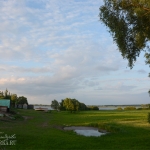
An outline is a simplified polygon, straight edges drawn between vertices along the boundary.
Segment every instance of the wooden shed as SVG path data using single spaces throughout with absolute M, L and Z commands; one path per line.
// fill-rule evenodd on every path
M 9 111 L 10 107 L 10 100 L 6 99 L 0 99 L 0 111 L 7 112 Z
M 23 109 L 28 109 L 28 105 L 26 103 L 24 104 L 23 105 Z
M 25 104 L 15 104 L 15 108 L 24 109 L 28 109 L 28 104 L 24 103 Z

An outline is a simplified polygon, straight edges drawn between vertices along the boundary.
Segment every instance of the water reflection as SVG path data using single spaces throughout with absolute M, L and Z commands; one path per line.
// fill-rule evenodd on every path
M 91 127 L 79 127 L 73 126 L 71 127 L 65 127 L 64 130 L 74 130 L 78 135 L 91 136 L 96 136 L 97 137 L 105 134 L 107 133 L 103 133 L 99 132 L 97 128 Z
M 97 130 L 74 130 L 77 134 L 87 136 L 96 136 L 97 137 L 105 134 L 106 133 L 102 133 Z

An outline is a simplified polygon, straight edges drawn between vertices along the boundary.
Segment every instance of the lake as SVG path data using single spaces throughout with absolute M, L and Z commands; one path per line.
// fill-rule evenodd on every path
M 41 108 L 47 108 L 49 110 L 55 110 L 49 105 L 34 105 L 34 109 Z

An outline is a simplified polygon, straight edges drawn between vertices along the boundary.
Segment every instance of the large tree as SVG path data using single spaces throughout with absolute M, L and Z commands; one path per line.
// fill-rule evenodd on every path
M 67 98 L 62 101 L 63 103 L 63 107 L 67 110 L 71 112 L 71 113 L 74 112 L 82 110 L 87 110 L 87 106 L 83 103 L 82 103 L 75 99 Z
M 146 50 L 149 51 L 148 43 L 150 39 L 150 1 L 148 0 L 104 0 L 104 5 L 100 7 L 100 12 L 99 17 L 100 15 L 100 20 L 108 27 L 109 31 L 111 34 L 119 49 L 122 54 L 123 57 L 128 59 L 129 61 L 129 67 L 133 67 L 134 63 L 142 50 Z M 147 52 L 146 58 L 148 58 L 147 62 L 149 62 L 150 60 L 150 56 Z
M 71 113 L 79 110 L 79 108 L 80 102 L 78 100 L 69 98 L 66 98 L 65 100 L 64 98 L 63 105 L 66 109 L 67 110 L 71 112 Z
M 100 12 L 99 16 L 101 21 L 107 26 L 112 36 L 114 41 L 117 45 L 119 50 L 124 58 L 128 60 L 128 64 L 130 68 L 132 68 L 137 58 L 140 55 L 141 51 L 145 51 L 146 64 L 150 64 L 150 50 L 149 46 L 150 36 L 150 0 L 104 0 L 104 5 L 100 7 Z
M 59 102 L 58 101 L 54 99 L 51 104 L 51 107 L 54 109 L 59 109 Z
M 28 104 L 28 101 L 26 97 L 22 96 L 20 96 L 19 98 L 18 96 L 17 103 L 18 104 Z

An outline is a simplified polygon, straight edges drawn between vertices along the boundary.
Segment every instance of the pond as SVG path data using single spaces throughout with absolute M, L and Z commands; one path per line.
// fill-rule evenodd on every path
M 76 126 L 72 126 L 70 127 L 64 127 L 64 130 L 74 130 L 78 135 L 89 136 L 94 136 L 98 137 L 99 136 L 104 135 L 107 133 L 105 132 L 99 132 L 98 128 L 90 127 L 84 127 Z

